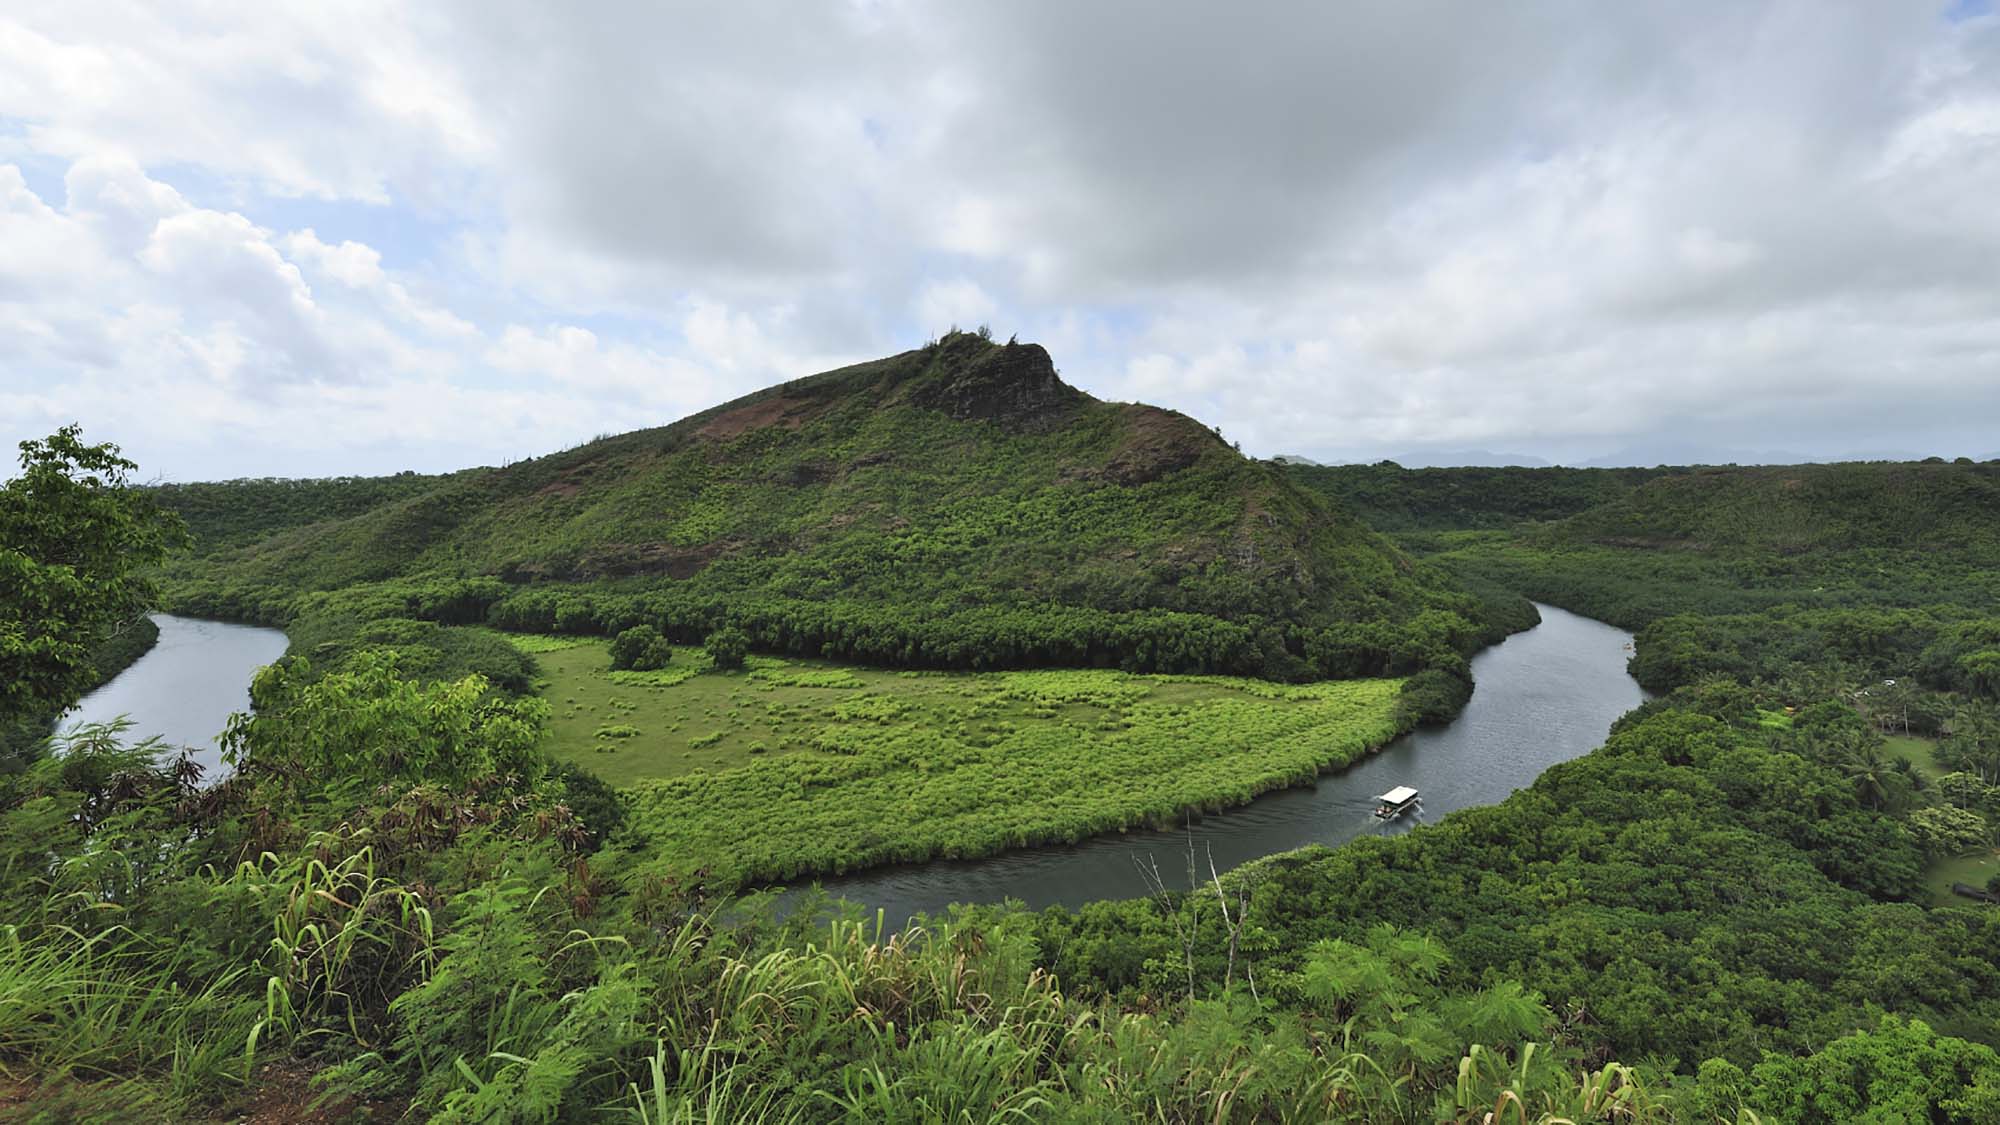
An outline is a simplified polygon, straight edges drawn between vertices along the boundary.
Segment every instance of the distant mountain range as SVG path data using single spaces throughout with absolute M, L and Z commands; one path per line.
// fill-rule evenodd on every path
M 1805 454 L 1795 450 L 1746 448 L 1688 442 L 1655 442 L 1629 445 L 1586 459 L 1554 461 L 1527 454 L 1476 449 L 1421 450 L 1381 457 L 1329 457 L 1322 460 L 1298 454 L 1282 454 L 1270 459 L 1279 464 L 1310 466 L 1373 464 L 1387 460 L 1405 468 L 1509 467 L 1539 467 L 1610 468 L 1705 465 L 1786 465 L 1861 462 L 1918 462 L 1934 454 L 1901 449 L 1850 450 L 1830 455 Z M 1976 460 L 2000 460 L 2000 453 L 1991 453 Z
M 1463 467 L 1550 467 L 1554 462 L 1523 454 L 1473 449 L 1413 452 L 1382 458 L 1317 460 L 1299 454 L 1280 454 L 1270 459 L 1279 464 L 1319 467 L 1330 465 L 1374 464 L 1387 459 L 1404 468 Z

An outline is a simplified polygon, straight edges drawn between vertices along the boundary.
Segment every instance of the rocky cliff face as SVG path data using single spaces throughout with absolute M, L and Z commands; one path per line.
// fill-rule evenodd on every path
M 914 405 L 942 411 L 959 420 L 990 422 L 1017 429 L 1041 432 L 1060 424 L 1076 408 L 1090 401 L 1089 396 L 1061 381 L 1046 350 L 1039 345 L 1011 343 L 997 348 L 977 336 L 959 334 L 942 341 L 934 373 L 918 381 L 909 391 L 907 400 Z

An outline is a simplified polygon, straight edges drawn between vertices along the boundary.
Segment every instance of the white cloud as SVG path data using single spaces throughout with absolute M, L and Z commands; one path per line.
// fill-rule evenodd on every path
M 278 242 L 293 261 L 350 289 L 371 295 L 380 309 L 434 336 L 469 340 L 479 335 L 476 326 L 447 309 L 415 297 L 402 282 L 390 278 L 381 266 L 381 254 L 372 247 L 348 239 L 334 246 L 320 240 L 314 230 L 308 228 L 288 233 Z
M 435 54 L 443 29 L 427 27 L 420 10 L 378 0 L 303 6 L 237 3 L 165 6 L 129 0 L 89 0 L 83 3 L 42 5 L 0 18 L 0 114 L 23 123 L 19 148 L 68 160 L 114 155 L 148 166 L 191 164 L 286 194 L 390 200 L 393 194 L 435 200 L 458 181 L 453 165 L 478 158 L 491 141 L 476 107 L 456 85 L 448 61 Z
M 1151 398 L 1214 422 L 1253 451 L 1372 455 L 1471 443 L 1561 457 L 1662 440 L 1697 423 L 1706 440 L 1829 453 L 1888 447 L 1990 454 L 1976 423 L 2000 410 L 1991 362 L 2000 352 L 2000 17 L 1947 20 L 1933 4 L 1870 4 L 1833 20 L 1805 0 L 1601 8 L 1390 2 L 1229 12 L 1032 2 L 930 8 L 898 0 L 816 6 L 775 22 L 754 8 L 702 5 L 166 6 L 104 0 L 0 15 L 0 417 L 21 430 L 76 416 L 139 428 L 187 463 L 252 473 L 296 423 L 365 470 L 533 452 L 526 408 L 562 426 L 649 424 L 752 387 L 911 345 L 954 321 L 1044 340 L 1067 376 L 1106 396 Z M 164 434 L 203 426 L 257 436 L 223 447 Z M 300 422 L 312 402 L 338 424 Z
M 225 473 L 261 471 L 231 458 L 265 457 L 320 472 L 337 471 L 339 456 L 390 456 L 442 469 L 435 451 L 457 460 L 525 455 L 553 438 L 569 443 L 614 425 L 620 413 L 561 384 L 581 367 L 495 366 L 538 376 L 526 386 L 503 386 L 479 379 L 488 345 L 475 326 L 450 311 L 415 299 L 371 247 L 350 241 L 329 245 L 308 229 L 276 235 L 238 214 L 191 206 L 175 191 L 122 162 L 78 162 L 67 177 L 68 200 L 59 208 L 35 193 L 15 165 L 0 169 L 0 337 L 0 413 L 25 434 L 83 418 L 92 436 L 119 440 L 133 451 L 200 451 Z M 598 367 L 616 377 L 597 384 L 626 394 L 648 386 L 630 349 L 613 346 Z M 697 387 L 677 405 L 693 403 L 712 387 Z M 327 282 L 317 292 L 307 272 Z
M 594 332 L 572 325 L 551 325 L 539 330 L 511 324 L 485 354 L 486 361 L 501 370 L 547 378 L 572 394 L 611 392 L 653 401 L 702 401 L 708 387 L 686 387 L 687 376 L 701 374 L 669 357 L 638 348 L 619 346 L 604 347 Z
M 366 288 L 382 284 L 381 255 L 371 247 L 349 240 L 333 245 L 322 242 L 311 228 L 288 233 L 281 241 L 286 252 L 294 261 L 308 262 L 331 278 L 353 288 Z
M 946 280 L 934 280 L 925 284 L 915 301 L 917 320 L 938 333 L 955 326 L 969 330 L 978 325 L 988 323 L 999 312 L 999 305 L 990 294 L 975 281 L 962 277 Z

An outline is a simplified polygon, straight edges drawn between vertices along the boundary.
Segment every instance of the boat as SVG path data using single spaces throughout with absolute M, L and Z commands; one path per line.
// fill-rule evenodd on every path
M 1409 811 L 1421 802 L 1418 789 L 1406 786 L 1400 786 L 1376 797 L 1378 804 L 1374 814 L 1378 819 L 1389 820 L 1398 817 Z

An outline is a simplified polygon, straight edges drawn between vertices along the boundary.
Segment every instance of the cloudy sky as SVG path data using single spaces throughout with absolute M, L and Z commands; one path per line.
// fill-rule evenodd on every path
M 77 420 L 166 479 L 444 469 L 527 457 L 605 433 L 661 423 L 764 384 L 914 346 L 955 322 L 1045 343 L 1067 379 L 1102 397 L 1158 402 L 1217 424 L 1251 454 L 1420 461 L 1483 449 L 1556 460 L 2000 453 L 2000 26 L 1989 2 L 1372 3 L 1193 6 L 1131 3 L 506 3 L 72 3 L 0 7 L 0 429 L 10 441 Z

